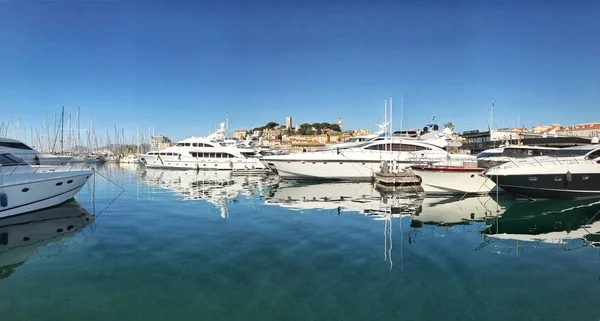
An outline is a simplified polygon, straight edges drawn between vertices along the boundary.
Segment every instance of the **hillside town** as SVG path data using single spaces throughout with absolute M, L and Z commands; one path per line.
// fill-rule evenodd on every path
M 530 128 L 503 128 L 482 130 L 471 130 L 452 134 L 452 141 L 463 143 L 459 151 L 463 153 L 475 154 L 486 149 L 508 144 L 513 145 L 537 145 L 553 147 L 562 147 L 589 144 L 592 138 L 600 136 L 600 122 L 561 126 L 557 123 L 545 125 L 536 125 Z M 233 131 L 233 137 L 239 140 L 252 140 L 258 145 L 295 153 L 312 151 L 330 145 L 346 142 L 348 138 L 373 134 L 369 129 L 352 129 L 344 130 L 341 116 L 335 123 L 293 124 L 292 117 L 285 117 L 285 124 L 281 125 L 275 122 L 269 122 L 265 126 L 249 129 L 238 129 Z M 159 150 L 174 145 L 168 137 L 161 135 L 151 137 L 150 150 Z M 413 132 L 418 136 L 423 129 L 408 129 L 402 133 Z M 441 126 L 440 132 L 446 127 L 455 128 L 451 122 Z M 396 135 L 401 134 L 397 130 Z

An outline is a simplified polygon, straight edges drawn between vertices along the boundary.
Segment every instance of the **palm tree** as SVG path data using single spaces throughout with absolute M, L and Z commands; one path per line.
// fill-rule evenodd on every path
M 449 129 L 454 130 L 455 126 L 454 126 L 453 122 L 448 122 L 444 124 L 445 128 L 451 128 Z

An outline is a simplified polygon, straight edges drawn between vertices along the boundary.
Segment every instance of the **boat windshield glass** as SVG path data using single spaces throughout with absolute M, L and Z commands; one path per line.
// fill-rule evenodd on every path
M 18 157 L 10 154 L 0 154 L 0 165 L 5 166 L 11 166 L 26 165 L 25 161 Z
M 480 152 L 476 157 L 477 159 L 481 158 L 490 157 L 497 157 L 502 155 L 502 153 L 500 152 Z
M 583 156 L 593 150 L 591 149 L 568 149 L 564 148 L 566 149 L 561 149 L 552 151 L 546 154 L 547 156 L 554 157 L 568 157 Z
M 538 156 L 542 156 L 548 154 L 551 150 L 540 149 L 518 148 L 512 148 L 508 147 L 503 150 L 502 156 L 509 157 L 518 158 L 522 158 Z

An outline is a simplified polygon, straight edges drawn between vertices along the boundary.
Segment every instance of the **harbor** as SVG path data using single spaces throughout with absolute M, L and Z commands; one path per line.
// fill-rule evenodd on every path
M 592 299 L 600 294 L 600 117 L 600 68 L 595 30 L 600 30 L 600 4 L 579 1 L 547 3 L 514 1 L 458 2 L 429 1 L 353 2 L 51 1 L 7 1 L 0 1 L 2 51 L 0 99 L 0 321 L 79 320 L 91 321 L 302 320 L 352 321 L 373 320 L 600 320 L 600 310 Z
M 510 313 L 503 307 L 515 300 L 527 301 L 532 294 L 541 300 L 534 309 L 523 312 L 522 317 L 533 318 L 541 311 L 550 311 L 558 318 L 572 317 L 574 312 L 557 307 L 552 302 L 557 290 L 571 293 L 563 304 L 579 307 L 591 293 L 564 289 L 572 285 L 584 287 L 598 278 L 595 246 L 600 206 L 592 201 L 519 202 L 509 198 L 475 197 L 424 198 L 407 189 L 386 193 L 370 183 L 334 183 L 280 182 L 274 177 L 236 177 L 221 171 L 202 172 L 143 168 L 139 165 L 104 164 L 98 167 L 98 173 L 113 179 L 111 183 L 97 176 L 95 184 L 82 190 L 74 202 L 36 213 L 36 221 L 22 225 L 23 217 L 6 221 L 0 228 L 0 282 L 4 291 L 0 292 L 0 309 L 10 312 L 15 320 L 55 319 L 67 314 L 76 316 L 86 314 L 93 320 L 112 318 L 162 318 L 175 313 L 182 319 L 221 317 L 227 319 L 243 319 L 268 302 L 273 302 L 270 314 L 308 319 L 325 313 L 340 300 L 350 302 L 357 293 L 367 297 L 350 309 L 342 309 L 335 317 L 342 319 L 367 319 L 373 316 L 373 298 L 386 303 L 375 310 L 382 315 L 392 315 L 400 303 L 405 314 L 417 319 L 432 316 L 423 306 L 436 299 L 439 317 L 459 319 L 467 313 L 474 318 L 479 316 L 480 300 L 473 300 L 473 293 L 486 292 L 485 298 L 497 303 L 485 310 L 496 320 L 506 319 Z M 594 309 L 577 309 L 577 318 L 585 319 L 595 313 Z M 411 304 L 403 304 L 404 293 L 411 293 Z M 284 302 L 295 301 L 293 312 Z M 511 282 L 511 289 L 489 291 L 506 287 L 506 282 Z M 455 309 L 455 301 L 463 301 L 461 309 Z M 550 285 L 542 281 L 547 278 L 555 279 Z M 57 297 L 65 302 L 56 306 Z M 28 300 L 14 300 L 24 295 Z

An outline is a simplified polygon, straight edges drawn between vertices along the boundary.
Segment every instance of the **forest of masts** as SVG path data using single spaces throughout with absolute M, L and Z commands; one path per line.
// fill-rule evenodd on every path
M 65 115 L 64 106 L 60 115 L 54 115 L 52 124 L 49 124 L 47 111 L 41 128 L 22 124 L 20 116 L 15 124 L 10 117 L 7 122 L 0 123 L 0 137 L 12 138 L 24 142 L 40 152 L 53 153 L 93 153 L 112 154 L 143 153 L 147 151 L 150 139 L 153 134 L 151 127 L 146 134 L 138 127 L 137 134 L 132 136 L 129 141 L 126 136 L 124 128 L 117 128 L 116 122 L 113 129 L 106 128 L 106 134 L 96 133 L 94 126 L 94 117 L 92 113 L 88 129 L 82 129 L 80 125 L 80 110 L 78 106 L 74 121 L 71 114 Z

